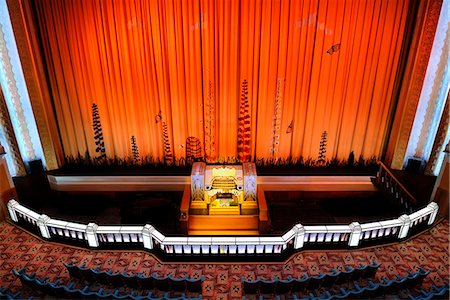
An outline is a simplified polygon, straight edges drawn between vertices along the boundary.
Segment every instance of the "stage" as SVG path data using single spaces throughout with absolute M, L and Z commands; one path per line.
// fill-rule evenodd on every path
M 103 174 L 67 174 L 67 172 L 53 172 L 14 178 L 20 202 L 41 213 L 69 221 L 84 223 L 94 222 L 100 225 L 112 225 L 123 224 L 134 225 L 151 224 L 165 234 L 178 235 L 182 233 L 180 226 L 180 208 L 184 187 L 189 181 L 187 174 L 178 174 L 166 176 L 155 174 L 138 175 L 134 174 L 107 175 Z M 272 171 L 272 176 L 258 176 L 258 187 L 264 188 L 271 223 L 268 234 L 277 234 L 285 232 L 298 222 L 304 225 L 325 224 L 348 224 L 352 222 L 368 222 L 388 219 L 399 214 L 394 207 L 389 206 L 386 200 L 370 181 L 371 174 L 359 175 L 327 175 L 323 173 L 319 176 L 274 176 Z M 424 178 L 412 180 L 411 174 L 404 172 L 399 177 L 405 179 L 405 184 L 421 182 L 430 183 L 434 178 Z M 428 192 L 415 187 L 423 193 Z M 422 198 L 427 196 L 418 195 Z

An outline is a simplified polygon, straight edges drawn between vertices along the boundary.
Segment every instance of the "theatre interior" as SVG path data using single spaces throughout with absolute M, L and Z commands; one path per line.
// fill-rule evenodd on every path
M 450 0 L 99 0 L 0 0 L 0 299 L 444 299 L 449 298 L 449 176 Z

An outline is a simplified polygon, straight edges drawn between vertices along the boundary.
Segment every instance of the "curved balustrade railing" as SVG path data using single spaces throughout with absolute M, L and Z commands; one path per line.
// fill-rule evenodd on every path
M 76 240 L 86 240 L 86 225 L 76 223 L 57 220 L 48 218 L 48 220 L 45 215 L 42 215 L 40 223 L 46 224 L 48 231 L 44 231 L 46 235 L 48 233 L 49 237 L 44 236 L 42 237 L 49 238 L 55 238 L 59 237 L 64 238 Z
M 10 217 L 15 222 L 26 222 L 35 227 L 43 238 L 50 240 L 66 240 L 78 242 L 93 248 L 104 246 L 115 246 L 128 247 L 132 246 L 149 250 L 156 250 L 166 255 L 232 255 L 276 255 L 283 254 L 288 250 L 295 251 L 307 247 L 316 247 L 322 245 L 347 246 L 354 247 L 362 245 L 367 241 L 374 242 L 384 239 L 399 240 L 406 238 L 412 229 L 422 224 L 431 225 L 435 220 L 438 210 L 438 205 L 432 201 L 425 207 L 409 215 L 405 214 L 396 219 L 362 224 L 355 222 L 348 225 L 306 226 L 298 224 L 281 236 L 262 236 L 240 237 L 215 236 L 207 237 L 203 236 L 167 237 L 150 225 L 140 226 L 99 226 L 94 223 L 84 224 L 55 220 L 43 214 L 41 215 L 23 206 L 14 200 L 10 200 L 7 205 Z
M 19 207 L 18 205 L 15 211 L 15 215 L 16 219 L 14 221 L 23 223 L 29 225 L 29 227 L 38 227 L 38 221 L 41 216 L 37 213 L 25 207 L 20 205 Z

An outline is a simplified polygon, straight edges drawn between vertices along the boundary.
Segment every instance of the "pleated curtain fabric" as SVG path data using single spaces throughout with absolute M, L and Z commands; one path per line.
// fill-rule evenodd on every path
M 320 0 L 224 1 L 205 0 L 149 1 L 79 0 L 41 1 L 25 0 L 32 9 L 39 33 L 62 142 L 66 156 L 98 156 L 98 136 L 94 134 L 92 107 L 97 106 L 104 148 L 108 157 L 129 157 L 133 155 L 130 140 L 133 135 L 141 158 L 148 157 L 159 160 L 182 159 L 193 143 L 207 161 L 238 157 L 253 160 L 271 160 L 293 158 L 318 159 L 325 133 L 325 159 L 346 159 L 353 150 L 355 157 L 380 157 L 388 132 L 390 116 L 395 106 L 393 91 L 398 69 L 409 6 L 408 0 Z

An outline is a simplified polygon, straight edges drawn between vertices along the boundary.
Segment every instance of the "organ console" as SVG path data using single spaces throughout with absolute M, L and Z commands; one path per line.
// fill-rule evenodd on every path
M 241 215 L 258 214 L 256 174 L 256 168 L 254 163 L 245 163 L 241 165 L 208 165 L 202 162 L 197 162 L 193 164 L 191 175 L 191 197 L 190 214 L 215 215 L 231 215 L 229 214 Z
M 190 185 L 186 185 L 180 208 L 180 229 L 189 235 L 258 235 L 267 231 L 269 223 L 264 193 L 260 188 L 257 192 L 257 180 L 256 167 L 254 163 L 244 163 L 240 165 L 208 165 L 203 162 L 195 162 L 192 167 L 190 179 Z

